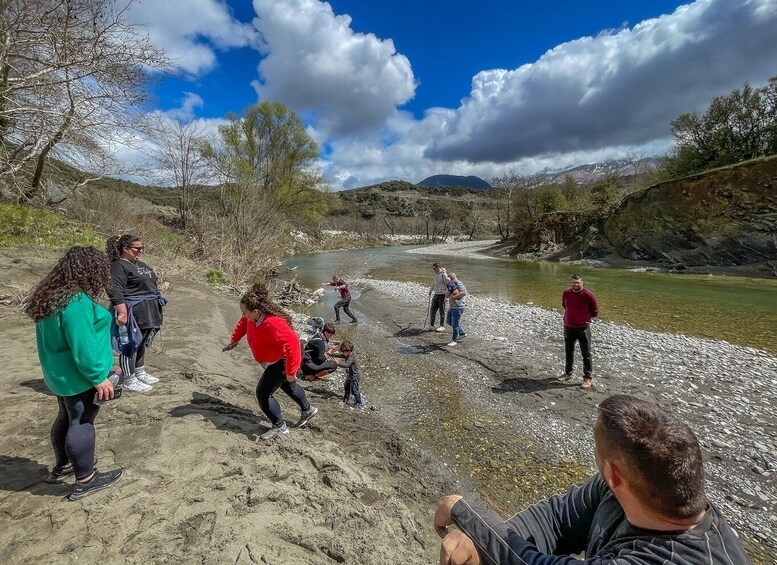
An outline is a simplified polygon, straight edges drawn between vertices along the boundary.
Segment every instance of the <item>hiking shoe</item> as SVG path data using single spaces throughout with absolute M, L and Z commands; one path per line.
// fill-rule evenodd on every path
M 350 323 L 358 323 L 358 320 L 356 319 L 354 319 L 349 322 Z
M 359 404 L 355 404 L 349 407 L 351 411 L 352 410 L 361 411 L 365 409 L 366 405 L 363 403 Z
M 120 468 L 100 474 L 96 469 L 92 477 L 89 481 L 82 483 L 76 482 L 73 491 L 68 500 L 75 501 L 100 491 L 110 486 L 119 480 L 124 471 Z
M 580 385 L 582 389 L 589 389 L 593 387 L 593 382 L 592 378 L 584 378 L 581 385 Z
M 74 467 L 70 465 L 66 467 L 55 466 L 44 480 L 46 483 L 53 484 L 58 484 L 64 482 L 65 478 L 74 474 Z M 96 457 L 92 466 L 97 466 L 98 460 Z
M 141 393 L 146 393 L 150 391 L 153 387 L 141 381 L 135 376 L 127 378 L 123 386 L 125 390 Z
M 140 381 L 146 384 L 151 385 L 159 382 L 159 378 L 156 377 L 149 374 L 145 371 L 144 367 L 139 367 L 141 368 L 136 368 L 135 375 Z
M 571 381 L 573 377 L 572 375 L 568 373 L 564 373 L 558 377 L 558 380 L 562 382 L 567 382 Z
M 445 327 L 444 326 L 440 326 L 434 331 L 441 332 L 445 331 Z
M 318 408 L 311 405 L 308 409 L 302 412 L 299 420 L 296 425 L 297 428 L 302 427 L 306 425 L 312 418 L 316 416 L 318 412 Z
M 457 343 L 456 341 L 452 341 L 448 343 L 447 346 L 452 347 L 457 345 Z
M 289 430 L 285 422 L 279 426 L 273 426 L 259 437 L 263 440 L 269 440 L 274 438 L 279 435 L 289 435 Z
M 465 333 L 460 333 L 459 338 L 459 340 L 463 338 L 467 337 L 467 334 Z

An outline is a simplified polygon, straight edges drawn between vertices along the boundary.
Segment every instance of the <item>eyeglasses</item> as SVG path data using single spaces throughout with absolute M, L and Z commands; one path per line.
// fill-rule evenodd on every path
M 140 253 L 144 251 L 144 247 L 142 246 L 138 247 L 129 247 L 126 249 L 132 250 L 138 253 Z

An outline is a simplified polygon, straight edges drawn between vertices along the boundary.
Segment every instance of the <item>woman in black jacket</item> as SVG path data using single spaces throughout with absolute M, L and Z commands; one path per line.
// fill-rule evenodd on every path
M 109 238 L 106 243 L 106 252 L 111 261 L 112 286 L 108 293 L 115 312 L 117 325 L 128 329 L 130 343 L 120 348 L 120 364 L 125 380 L 124 388 L 136 392 L 147 393 L 159 379 L 145 372 L 145 351 L 152 343 L 163 322 L 162 306 L 167 302 L 161 295 L 157 287 L 157 276 L 149 266 L 139 259 L 144 250 L 141 238 L 126 234 Z

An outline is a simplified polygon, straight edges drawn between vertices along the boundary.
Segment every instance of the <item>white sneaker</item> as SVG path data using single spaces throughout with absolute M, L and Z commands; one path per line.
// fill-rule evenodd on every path
M 457 345 L 457 343 L 456 341 L 452 341 L 448 343 L 447 346 L 452 347 Z
M 133 392 L 144 393 L 149 392 L 153 387 L 139 380 L 135 375 L 131 377 L 126 379 L 123 386 L 125 390 L 129 390 Z
M 156 377 L 149 374 L 145 371 L 144 367 L 136 368 L 135 374 L 138 379 L 142 382 L 146 384 L 151 385 L 159 382 L 159 378 Z
M 441 326 L 437 328 L 436 329 L 437 332 L 441 332 L 445 331 L 445 327 L 443 326 Z

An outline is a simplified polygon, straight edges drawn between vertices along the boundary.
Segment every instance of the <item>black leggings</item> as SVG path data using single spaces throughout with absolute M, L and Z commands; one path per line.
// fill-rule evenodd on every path
M 297 382 L 289 383 L 286 378 L 284 358 L 266 367 L 256 387 L 256 397 L 262 411 L 271 422 L 273 426 L 281 426 L 284 421 L 279 403 L 273 396 L 274 392 L 279 388 L 298 404 L 303 412 L 311 407 L 307 399 L 304 390 Z
M 153 329 L 154 328 L 140 329 L 142 336 L 141 342 L 134 354 L 130 357 L 119 354 L 119 363 L 125 379 L 130 377 L 135 374 L 136 367 L 144 367 L 144 361 L 146 349 L 146 342 Z
M 73 466 L 76 480 L 82 480 L 88 478 L 94 470 L 95 436 L 94 420 L 100 408 L 93 401 L 96 390 L 91 388 L 86 391 L 72 396 L 57 396 L 59 411 L 50 431 L 50 438 L 55 454 L 57 467 L 65 467 L 69 462 Z

